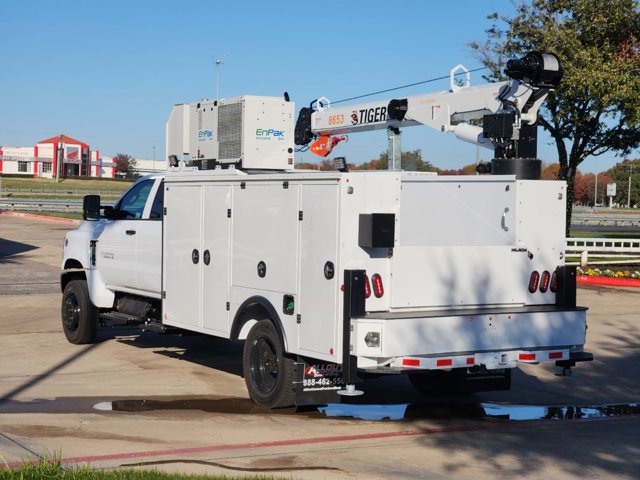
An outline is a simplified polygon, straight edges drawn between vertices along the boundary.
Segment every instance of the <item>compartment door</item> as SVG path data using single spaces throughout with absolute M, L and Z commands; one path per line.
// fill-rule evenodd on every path
M 342 273 L 338 269 L 338 196 L 339 190 L 336 185 L 311 184 L 301 186 L 301 203 L 304 219 L 300 222 L 301 234 L 300 263 L 300 284 L 299 307 L 300 318 L 299 331 L 299 349 L 301 353 L 317 357 L 319 353 L 326 358 L 339 350 L 337 342 L 338 297 Z M 333 272 L 325 271 L 325 265 L 328 271 L 333 264 Z
M 228 337 L 230 332 L 229 317 L 227 306 L 229 299 L 230 272 L 231 249 L 230 251 L 231 220 L 227 214 L 230 207 L 231 187 L 227 185 L 206 185 L 204 189 L 203 241 L 202 246 L 203 326 L 205 330 L 211 330 L 211 333 L 219 336 Z
M 201 315 L 201 268 L 203 257 L 201 245 L 202 205 L 202 187 L 198 185 L 172 185 L 165 190 L 165 204 L 168 212 L 164 219 L 163 266 L 164 280 L 163 289 L 165 296 L 163 303 L 163 323 L 189 329 L 198 329 L 202 326 Z

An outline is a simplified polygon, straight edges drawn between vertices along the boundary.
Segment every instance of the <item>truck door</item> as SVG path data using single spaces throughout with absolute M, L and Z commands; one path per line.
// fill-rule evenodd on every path
M 139 223 L 136 232 L 137 241 L 136 274 L 137 288 L 150 296 L 160 297 L 161 287 L 161 249 L 162 229 L 163 211 L 164 181 L 158 179 L 149 197 L 152 201 L 148 201 L 143 216 L 144 221 Z
M 147 201 L 155 183 L 155 179 L 148 179 L 136 183 L 118 202 L 114 208 L 114 218 L 108 221 L 98 240 L 96 248 L 96 263 L 101 273 L 104 282 L 108 285 L 137 290 L 138 286 L 137 276 L 132 272 L 132 265 L 135 269 L 137 257 L 138 232 L 147 228 L 144 224 L 144 215 Z M 160 242 L 158 236 L 158 247 Z

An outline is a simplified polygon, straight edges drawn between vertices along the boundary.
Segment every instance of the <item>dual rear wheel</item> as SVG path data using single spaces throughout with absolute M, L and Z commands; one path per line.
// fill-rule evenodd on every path
M 296 394 L 295 388 L 296 372 L 295 360 L 285 355 L 281 339 L 273 323 L 269 320 L 259 320 L 251 329 L 245 342 L 243 354 L 243 371 L 248 391 L 251 398 L 258 405 L 268 408 L 278 408 L 294 406 Z

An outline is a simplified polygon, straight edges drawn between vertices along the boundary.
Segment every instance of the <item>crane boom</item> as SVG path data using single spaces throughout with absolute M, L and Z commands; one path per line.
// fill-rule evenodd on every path
M 384 129 L 397 133 L 403 127 L 423 125 L 444 133 L 453 132 L 459 139 L 494 149 L 496 161 L 492 162 L 492 173 L 511 173 L 528 178 L 538 175 L 540 161 L 536 159 L 537 151 L 536 121 L 538 111 L 549 93 L 559 82 L 563 75 L 562 65 L 554 54 L 530 52 L 523 59 L 509 60 L 505 73 L 513 80 L 471 87 L 468 70 L 458 64 L 450 73 L 451 90 L 446 91 L 337 107 L 332 107 L 330 101 L 323 97 L 313 102 L 311 107 L 301 109 L 296 126 L 295 139 L 296 145 L 307 145 L 316 137 L 323 143 L 322 155 L 327 155 L 343 136 L 329 141 L 330 136 Z M 467 73 L 466 83 L 461 86 L 456 84 L 455 77 L 460 69 Z M 470 124 L 470 120 L 482 120 L 482 127 Z M 514 160 L 510 166 L 501 160 Z

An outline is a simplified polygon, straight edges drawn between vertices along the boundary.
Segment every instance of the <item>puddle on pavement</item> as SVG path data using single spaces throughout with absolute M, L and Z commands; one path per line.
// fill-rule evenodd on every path
M 84 413 L 100 411 L 107 412 L 147 412 L 194 411 L 222 414 L 279 415 L 302 415 L 314 418 L 338 418 L 380 421 L 385 420 L 400 420 L 435 419 L 444 420 L 467 419 L 501 419 L 515 421 L 554 419 L 585 419 L 640 415 L 640 403 L 610 404 L 595 406 L 545 406 L 463 402 L 422 402 L 407 404 L 360 404 L 334 403 L 322 406 L 271 410 L 259 407 L 248 399 L 236 397 L 229 398 L 221 397 L 183 398 L 162 397 L 146 399 L 119 399 L 107 401 L 93 397 L 78 397 L 38 400 L 23 402 L 8 400 L 0 400 L 0 413 Z
M 640 404 L 635 403 L 594 406 L 542 406 L 493 404 L 489 403 L 469 404 L 439 404 L 416 403 L 414 404 L 377 405 L 330 404 L 317 409 L 329 417 L 348 417 L 366 420 L 396 420 L 427 419 L 496 418 L 515 421 L 554 419 L 580 419 L 614 417 L 640 414 Z
M 503 405 L 486 403 L 482 404 L 487 416 L 515 420 L 559 419 L 575 419 L 575 420 L 596 418 L 615 417 L 640 414 L 640 404 L 636 403 L 603 405 L 599 406 L 537 406 L 515 405 Z

